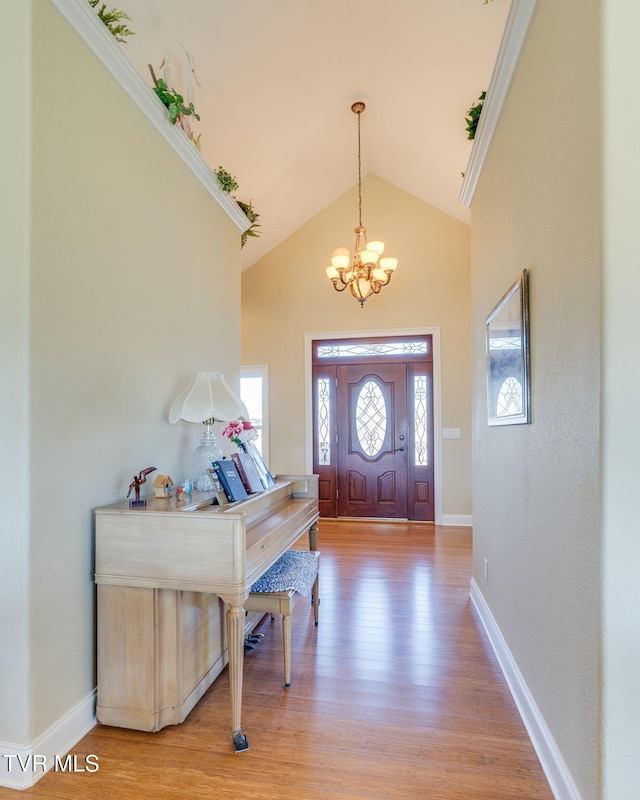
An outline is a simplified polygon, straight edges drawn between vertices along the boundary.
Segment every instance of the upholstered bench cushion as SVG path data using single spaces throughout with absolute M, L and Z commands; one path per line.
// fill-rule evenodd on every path
M 318 562 L 317 553 L 305 551 L 289 550 L 284 553 L 251 587 L 250 591 L 262 593 L 284 592 L 292 590 L 303 596 L 309 596 L 318 573 Z

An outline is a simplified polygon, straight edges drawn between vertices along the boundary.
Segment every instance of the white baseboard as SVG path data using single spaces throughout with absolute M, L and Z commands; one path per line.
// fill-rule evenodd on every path
M 20 746 L 0 741 L 0 786 L 15 789 L 25 789 L 34 785 L 50 768 L 63 767 L 55 758 L 62 759 L 96 724 L 95 710 L 96 694 L 95 689 L 91 694 L 55 723 L 29 746 Z M 90 762 L 88 771 L 95 771 L 94 764 Z M 83 769 L 81 764 L 76 771 Z
M 540 762 L 554 796 L 555 800 L 581 800 L 580 794 L 549 729 L 530 691 L 483 595 L 474 579 L 471 579 L 470 596 L 485 629 L 502 671 Z
M 471 515 L 460 515 L 442 514 L 440 524 L 444 526 L 457 526 L 472 527 L 473 523 L 473 519 Z

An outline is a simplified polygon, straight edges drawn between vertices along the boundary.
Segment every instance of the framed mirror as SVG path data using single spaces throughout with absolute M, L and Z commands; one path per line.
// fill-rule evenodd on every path
M 528 283 L 527 269 L 523 271 L 487 318 L 486 329 L 488 426 L 493 426 L 530 423 L 530 383 Z

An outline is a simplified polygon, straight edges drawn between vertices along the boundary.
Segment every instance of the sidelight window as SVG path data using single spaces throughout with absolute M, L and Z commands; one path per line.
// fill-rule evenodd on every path
M 317 429 L 318 457 L 318 464 L 321 466 L 327 466 L 331 464 L 330 430 L 330 415 L 331 411 L 330 402 L 330 382 L 328 378 L 319 378 L 316 385 Z
M 428 443 L 427 434 L 428 428 L 427 405 L 427 380 L 426 375 L 415 375 L 413 381 L 414 405 L 414 464 L 417 466 L 424 466 L 428 465 Z

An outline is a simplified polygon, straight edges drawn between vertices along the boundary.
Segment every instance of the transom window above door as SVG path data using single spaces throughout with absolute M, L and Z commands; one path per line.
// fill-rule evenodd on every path
M 336 358 L 343 358 L 347 359 L 354 358 L 376 356 L 423 355 L 428 354 L 428 343 L 426 338 L 423 340 L 399 341 L 368 343 L 353 342 L 332 344 L 318 344 L 316 350 L 317 359 Z

